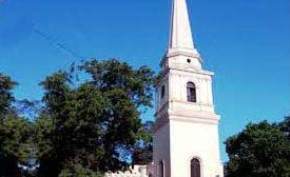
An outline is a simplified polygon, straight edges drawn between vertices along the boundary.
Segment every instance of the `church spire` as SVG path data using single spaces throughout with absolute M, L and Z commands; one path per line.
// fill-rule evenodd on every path
M 168 48 L 167 57 L 179 55 L 185 55 L 190 56 L 195 58 L 199 58 L 199 55 L 194 45 L 190 23 L 188 11 L 186 0 L 172 0 L 172 9 L 171 24 L 170 31 L 169 44 Z

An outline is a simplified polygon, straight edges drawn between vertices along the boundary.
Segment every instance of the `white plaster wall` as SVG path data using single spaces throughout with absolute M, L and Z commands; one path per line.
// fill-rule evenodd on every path
M 150 166 L 152 165 L 148 164 L 150 165 L 135 165 L 134 168 L 130 168 L 129 170 L 123 172 L 121 171 L 115 173 L 111 173 L 109 172 L 105 174 L 105 177 L 149 177 L 150 171 Z
M 212 96 L 213 98 L 212 91 L 212 76 L 201 73 L 188 72 L 175 70 L 171 70 L 169 74 L 169 86 L 170 94 L 169 92 L 170 98 L 168 99 L 175 101 L 181 101 L 185 102 L 187 101 L 187 97 L 186 86 L 188 82 L 192 82 L 196 85 L 197 97 L 197 103 L 201 104 L 202 105 L 208 105 L 213 106 L 213 101 Z
M 214 114 L 213 96 L 212 91 L 212 76 L 207 74 L 190 72 L 181 71 L 175 70 L 171 70 L 169 74 L 169 100 L 170 104 L 169 106 L 170 112 L 181 113 L 186 113 L 190 116 L 193 116 L 192 113 L 197 114 L 195 113 L 210 114 Z M 196 86 L 197 103 L 192 103 L 187 101 L 187 94 L 186 87 L 188 82 L 193 82 Z
M 219 120 L 219 116 L 215 114 L 214 107 L 212 89 L 212 79 L 213 73 L 196 68 L 196 63 L 187 63 L 183 61 L 177 61 L 180 63 L 175 63 L 172 61 L 173 68 L 169 69 L 167 74 L 162 83 L 167 86 L 166 92 L 166 96 L 160 103 L 156 117 L 163 120 L 166 119 L 168 123 L 162 126 L 156 131 L 154 139 L 154 162 L 156 166 L 161 159 L 165 161 L 165 177 L 190 177 L 190 163 L 193 156 L 201 160 L 201 177 L 223 177 L 223 166 L 220 160 L 218 126 Z M 193 103 L 187 101 L 187 95 L 186 86 L 188 82 L 194 82 L 196 86 L 197 102 Z M 158 171 L 157 165 L 154 171 Z
M 170 128 L 168 123 L 167 123 L 161 127 L 154 133 L 153 142 L 153 151 L 154 169 L 154 173 L 155 177 L 158 177 L 159 174 L 158 169 L 159 168 L 158 165 L 160 161 L 163 161 L 165 166 L 165 177 L 170 177 L 170 138 Z
M 208 124 L 175 120 L 170 120 L 170 143 L 171 151 L 170 149 L 171 163 L 171 177 L 190 177 L 190 162 L 193 157 L 200 159 L 201 165 L 201 177 L 215 177 L 218 175 L 221 177 L 223 176 L 222 166 L 220 160 L 219 144 L 218 133 L 218 128 L 216 124 Z
M 171 48 L 168 52 L 168 54 L 173 56 L 168 56 L 171 58 L 167 58 L 167 63 L 164 67 L 174 68 L 187 69 L 191 70 L 192 69 L 196 69 L 201 70 L 202 67 L 200 61 L 199 55 L 197 51 L 195 50 L 191 50 L 187 52 L 181 52 L 180 54 L 180 51 L 172 49 Z M 188 59 L 190 59 L 190 63 L 188 63 Z M 176 57 L 175 55 L 174 57 L 174 53 L 176 53 Z M 188 53 L 188 57 L 187 55 Z

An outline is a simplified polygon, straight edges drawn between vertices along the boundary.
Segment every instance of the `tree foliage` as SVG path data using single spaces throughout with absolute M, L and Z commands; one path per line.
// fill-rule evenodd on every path
M 148 121 L 143 124 L 142 125 L 138 132 L 138 136 L 137 141 L 133 149 L 133 164 L 144 165 L 148 164 L 152 162 L 153 162 L 153 134 L 154 122 L 150 121 Z
M 15 87 L 16 83 L 17 82 L 12 81 L 10 77 L 1 73 L 0 74 L 0 119 L 4 119 L 7 114 L 10 110 L 11 108 L 11 104 L 13 100 L 14 102 L 14 98 L 11 91 Z
M 281 131 L 282 131 L 289 141 L 290 143 L 290 116 L 286 116 L 284 120 L 285 121 L 283 121 L 278 125 Z
M 141 123 L 139 116 L 143 108 L 151 105 L 152 95 L 153 73 L 148 67 L 142 67 L 138 69 L 134 69 L 126 63 L 123 63 L 116 60 L 101 61 L 91 60 L 79 66 L 81 74 L 86 73 L 87 77 L 85 81 L 79 84 L 74 84 L 70 73 L 61 71 L 54 74 L 46 78 L 41 84 L 45 93 L 43 99 L 45 106 L 44 110 L 36 124 L 36 139 L 38 150 L 38 155 L 40 164 L 39 175 L 43 177 L 65 176 L 75 172 L 84 168 L 87 172 L 94 171 L 98 175 L 107 171 L 114 171 L 126 169 L 130 162 L 130 153 L 132 148 L 136 142 Z
M 73 165 L 68 165 L 68 167 L 64 168 L 60 173 L 59 177 L 103 177 L 103 174 L 101 174 L 90 169 L 86 168 L 85 168 L 79 164 L 71 164 Z
M 11 92 L 17 84 L 8 76 L 0 73 L 0 177 L 18 177 L 22 176 L 31 177 L 35 176 L 42 177 L 102 177 L 105 172 L 110 171 L 126 170 L 130 164 L 146 164 L 152 161 L 152 149 L 153 122 L 141 123 L 140 116 L 144 109 L 151 106 L 154 81 L 159 80 L 154 78 L 154 73 L 147 67 L 142 67 L 135 69 L 126 63 L 114 59 L 105 61 L 90 60 L 77 66 L 77 70 L 65 71 L 59 71 L 49 76 L 40 84 L 45 92 L 42 101 L 16 100 Z M 227 139 L 226 144 L 226 150 L 229 155 L 229 161 L 226 165 L 227 177 L 290 177 L 290 116 L 280 123 L 270 124 L 265 121 L 257 124 L 249 124 L 242 132 Z M 37 119 L 31 122 L 22 117 L 27 115 L 32 116 L 38 115 Z M 35 159 L 37 163 L 32 163 Z
M 290 143 L 283 132 L 275 125 L 270 124 L 265 121 L 258 124 L 249 124 L 246 129 L 237 135 L 230 137 L 226 142 L 226 150 L 229 156 L 229 161 L 226 168 L 227 174 L 228 177 L 290 177 Z
M 14 98 L 12 94 L 12 90 L 16 84 L 11 78 L 5 75 L 0 73 L 0 177 L 11 177 L 18 176 L 22 172 L 18 165 L 23 165 L 27 164 L 29 159 L 29 155 L 31 151 L 31 143 L 32 125 L 28 121 L 24 119 L 19 117 L 13 112 L 12 105 Z

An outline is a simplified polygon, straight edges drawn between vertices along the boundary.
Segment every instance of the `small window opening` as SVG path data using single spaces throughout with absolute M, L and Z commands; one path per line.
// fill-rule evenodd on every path
M 159 177 L 164 177 L 164 165 L 163 161 L 160 161 L 159 164 Z
M 197 102 L 196 93 L 196 87 L 194 83 L 192 82 L 188 82 L 187 85 L 187 101 L 190 102 Z
M 187 59 L 187 63 L 191 63 L 191 59 Z
M 161 88 L 161 98 L 164 98 L 165 94 L 165 88 L 164 84 Z

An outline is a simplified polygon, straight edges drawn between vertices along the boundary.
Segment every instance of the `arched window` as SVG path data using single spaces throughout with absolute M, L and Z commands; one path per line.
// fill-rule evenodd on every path
M 159 163 L 159 177 L 164 177 L 164 163 L 165 162 L 161 161 Z
M 195 158 L 191 160 L 191 177 L 201 177 L 200 172 L 200 161 L 197 159 Z
M 187 101 L 190 102 L 195 102 L 197 101 L 196 96 L 196 87 L 194 83 L 192 82 L 188 82 L 187 85 Z

